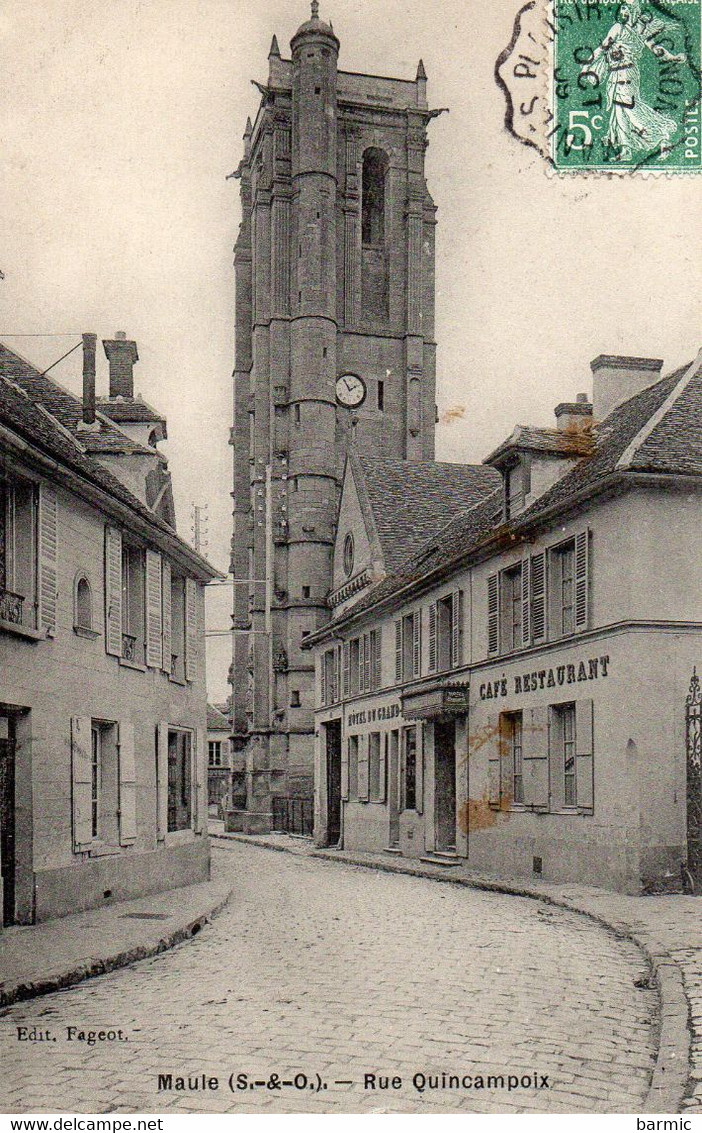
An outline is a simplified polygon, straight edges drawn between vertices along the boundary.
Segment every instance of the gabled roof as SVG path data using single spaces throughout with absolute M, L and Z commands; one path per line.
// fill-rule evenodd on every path
M 102 493 L 102 508 L 109 514 L 118 512 L 123 519 L 125 509 L 133 517 L 135 529 L 143 530 L 146 524 L 155 545 L 162 546 L 188 564 L 196 577 L 215 578 L 219 573 L 176 534 L 173 529 L 132 494 L 120 481 L 86 450 L 80 433 L 80 438 L 46 407 L 48 403 L 58 407 L 65 422 L 76 415 L 67 402 L 71 398 L 81 415 L 80 402 L 35 370 L 29 382 L 24 368 L 25 382 L 33 390 L 32 394 L 15 380 L 17 366 L 11 360 L 16 357 L 4 347 L 0 351 L 0 422 L 26 443 L 29 455 L 33 451 L 49 457 L 58 466 L 57 475 L 66 470 L 72 474 L 71 487 L 84 493 L 87 485 Z M 42 388 L 44 383 L 52 388 L 47 391 Z M 27 362 L 22 367 L 32 369 Z M 60 397 L 54 392 L 59 389 Z
M 44 375 L 19 355 L 0 342 L 0 371 L 28 394 L 33 402 L 44 407 L 63 427 L 76 434 L 82 447 L 90 452 L 143 454 L 154 457 L 154 450 L 135 442 L 108 420 L 98 414 L 99 431 L 76 433 L 77 427 L 82 420 L 82 405 L 80 401 L 52 379 Z
M 209 703 L 207 705 L 207 731 L 223 731 L 230 732 L 231 728 L 230 724 L 226 716 L 214 706 Z
M 407 461 L 374 457 L 353 453 L 351 458 L 354 472 L 359 469 L 362 483 L 357 485 L 365 493 L 372 515 L 387 571 L 395 570 L 407 557 L 408 547 L 417 547 L 446 525 L 451 518 L 471 507 L 501 482 L 500 474 L 483 465 L 465 465 L 424 461 Z
M 486 464 L 499 465 L 514 452 L 521 451 L 536 452 L 560 457 L 571 458 L 588 455 L 593 450 L 593 440 L 590 428 L 570 429 L 561 429 L 518 425 L 510 436 L 484 460 Z

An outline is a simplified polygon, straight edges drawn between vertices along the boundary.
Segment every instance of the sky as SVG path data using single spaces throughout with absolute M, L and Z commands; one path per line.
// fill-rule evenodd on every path
M 37 365 L 48 366 L 86 330 L 108 339 L 119 329 L 138 341 L 137 390 L 167 416 L 169 437 L 164 447 L 173 476 L 180 534 L 191 538 L 191 505 L 208 505 L 208 557 L 227 571 L 231 504 L 231 375 L 234 353 L 234 288 L 232 250 L 240 220 L 237 182 L 226 178 L 240 162 L 245 117 L 255 115 L 259 97 L 250 79 L 266 80 L 270 39 L 275 31 L 285 57 L 291 36 L 310 11 L 302 0 L 33 0 L 7 0 L 0 15 L 3 68 L 0 77 L 0 218 L 0 338 Z M 702 270 L 699 180 L 683 177 L 551 178 L 540 155 L 520 145 L 504 128 L 505 99 L 494 79 L 495 60 L 511 39 L 518 0 L 323 0 L 320 15 L 331 20 L 341 41 L 340 68 L 414 79 L 420 56 L 426 65 L 430 106 L 451 108 L 431 124 L 426 173 L 438 210 L 437 274 L 438 403 L 437 458 L 478 462 L 520 423 L 551 424 L 554 405 L 591 389 L 590 360 L 601 352 L 661 357 L 668 369 L 693 358 L 699 349 Z M 227 638 L 209 641 L 208 684 L 211 700 L 224 700 L 230 646 Z M 208 629 L 227 629 L 228 591 L 222 587 L 209 600 Z M 75 393 L 81 391 L 79 351 L 51 373 Z M 107 366 L 103 357 L 97 381 L 106 392 Z M 68 338 L 8 337 L 51 333 Z

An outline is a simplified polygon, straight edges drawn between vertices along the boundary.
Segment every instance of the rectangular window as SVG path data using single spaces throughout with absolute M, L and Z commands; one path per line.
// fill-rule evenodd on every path
M 101 755 L 101 738 L 99 729 L 93 725 L 91 729 L 91 832 L 94 839 L 98 837 L 100 824 L 100 795 Z
M 549 589 L 551 598 L 550 605 L 550 628 L 553 637 L 568 636 L 575 632 L 575 540 L 571 540 L 550 551 L 550 566 Z
M 553 752 L 556 764 L 553 772 L 560 779 L 564 806 L 568 808 L 578 806 L 576 779 L 576 712 L 575 703 L 555 707 L 553 711 L 554 741 Z
M 451 668 L 452 654 L 453 616 L 453 600 L 452 595 L 448 595 L 437 602 L 437 655 L 439 672 Z
M 36 629 L 37 571 L 37 521 L 36 490 L 30 482 L 17 479 L 0 479 L 0 621 Z
M 501 639 L 502 651 L 511 651 L 522 647 L 522 566 L 520 564 L 502 572 L 500 591 L 502 608 L 501 613 Z
M 123 543 L 122 554 L 122 655 L 123 659 L 139 664 L 144 664 L 145 608 L 145 565 L 144 554 L 141 549 Z
M 185 583 L 184 578 L 172 573 L 171 578 L 171 651 L 169 669 L 171 678 L 180 681 L 185 681 Z
M 208 744 L 209 766 L 214 767 L 222 767 L 222 745 L 221 741 L 209 741 Z
M 384 380 L 378 380 L 377 387 L 377 407 L 380 412 L 384 411 Z
M 301 707 L 301 698 L 299 690 L 292 690 L 290 700 L 290 707 L 298 708 Z M 332 689 L 332 699 L 335 699 L 335 690 Z
M 361 689 L 360 674 L 360 663 L 361 659 L 360 650 L 360 639 L 356 638 L 350 641 L 349 646 L 350 684 L 350 696 L 358 695 Z
M 512 784 L 512 802 L 517 805 L 522 805 L 524 801 L 523 760 L 523 719 L 522 712 L 503 715 L 503 737 L 507 747 L 508 768 Z
M 417 734 L 416 726 L 412 726 L 405 729 L 403 735 L 403 748 L 402 802 L 404 810 L 416 810 Z
M 369 798 L 371 802 L 377 802 L 384 798 L 384 789 L 381 791 L 381 736 L 379 732 L 370 733 L 369 740 Z
M 183 731 L 169 730 L 168 735 L 168 831 L 171 832 L 190 828 L 192 816 L 192 743 L 191 733 Z
M 400 652 L 399 679 L 406 680 L 411 680 L 419 676 L 421 672 L 421 611 L 417 610 L 412 614 L 404 616 L 398 624 L 400 628 Z
M 348 764 L 349 786 L 349 799 L 357 800 L 358 796 L 358 767 L 359 745 L 359 736 L 353 735 L 348 738 Z

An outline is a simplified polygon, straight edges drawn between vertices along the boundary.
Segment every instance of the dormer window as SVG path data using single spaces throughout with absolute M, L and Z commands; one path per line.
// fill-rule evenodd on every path
M 520 513 L 524 509 L 527 495 L 530 490 L 530 483 L 529 468 L 526 461 L 522 461 L 505 470 L 505 518 L 509 520 Z

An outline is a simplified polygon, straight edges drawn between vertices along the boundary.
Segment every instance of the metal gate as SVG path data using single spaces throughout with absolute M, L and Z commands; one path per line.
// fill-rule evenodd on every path
M 694 668 L 688 695 L 686 699 L 686 751 L 687 773 L 687 866 L 684 870 L 684 886 L 687 892 L 698 894 L 702 892 L 702 756 L 701 733 L 702 698 L 699 678 Z
M 273 820 L 273 831 L 309 837 L 313 836 L 313 797 L 297 797 L 273 796 L 272 802 Z

